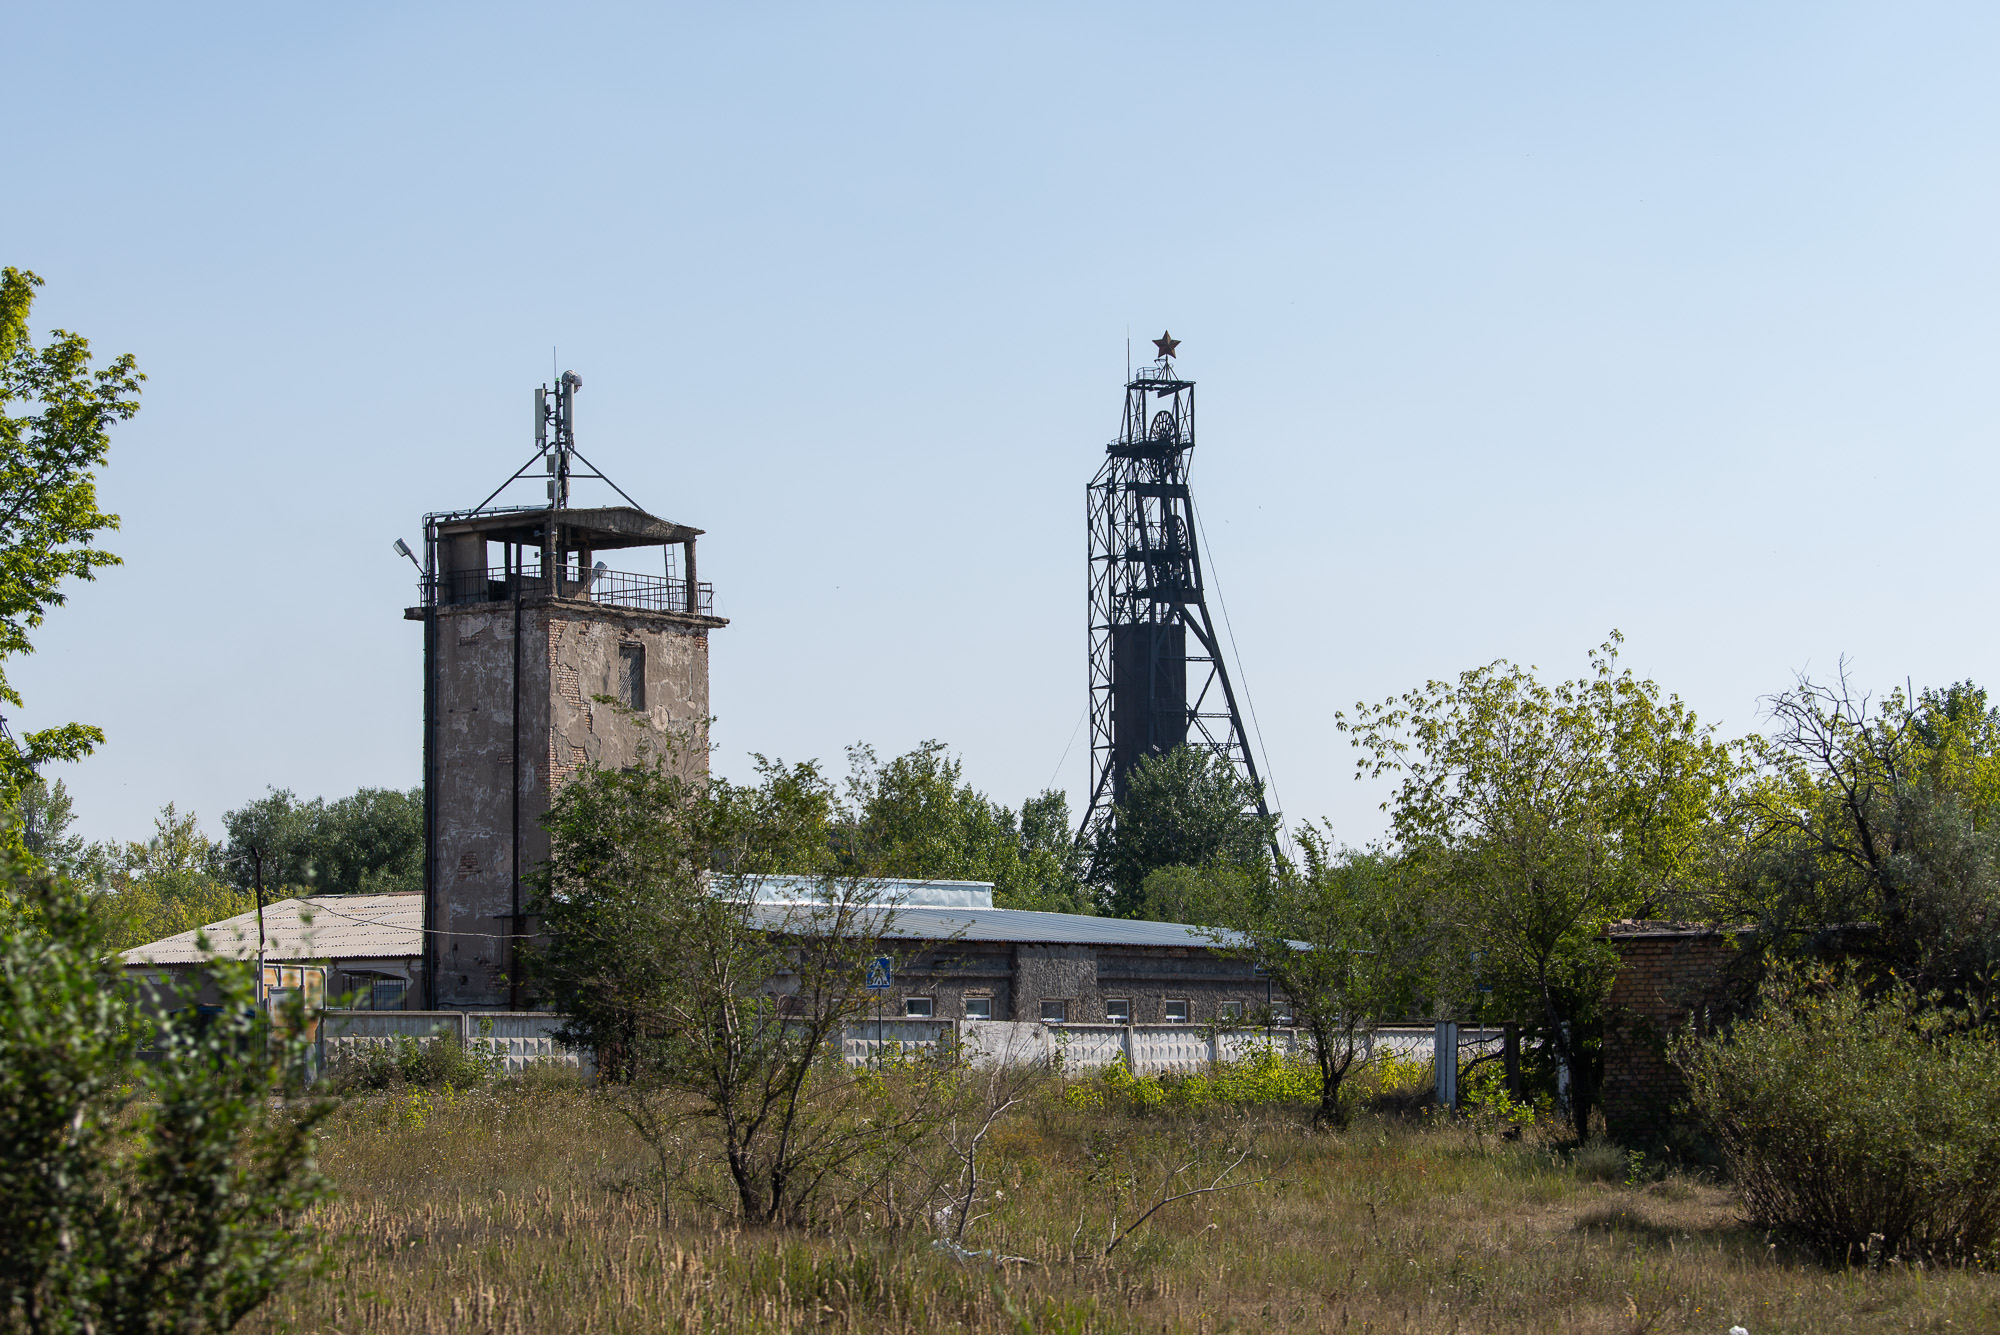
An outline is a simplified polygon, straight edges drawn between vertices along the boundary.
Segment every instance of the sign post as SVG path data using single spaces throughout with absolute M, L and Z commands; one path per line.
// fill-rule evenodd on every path
M 879 1062 L 883 1043 L 882 995 L 891 988 L 893 980 L 893 962 L 890 957 L 880 956 L 871 961 L 867 968 L 865 976 L 865 988 L 875 994 L 878 1023 L 877 1046 L 876 1056 Z

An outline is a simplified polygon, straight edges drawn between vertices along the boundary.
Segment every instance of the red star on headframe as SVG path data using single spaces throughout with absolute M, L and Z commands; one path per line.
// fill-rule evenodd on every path
M 1175 356 L 1180 340 L 1173 339 L 1169 331 L 1163 331 L 1162 337 L 1153 340 L 1160 358 L 1171 358 Z

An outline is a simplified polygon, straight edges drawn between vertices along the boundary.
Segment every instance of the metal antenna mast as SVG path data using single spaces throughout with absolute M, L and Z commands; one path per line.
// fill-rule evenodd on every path
M 1087 491 L 1091 793 L 1077 835 L 1086 848 L 1125 794 L 1127 774 L 1139 761 L 1186 744 L 1212 751 L 1226 760 L 1256 788 L 1256 814 L 1269 817 L 1268 804 L 1207 604 L 1187 476 L 1195 436 L 1194 381 L 1182 379 L 1174 362 L 1179 341 L 1166 332 L 1154 342 L 1159 357 L 1128 378 L 1120 433 Z

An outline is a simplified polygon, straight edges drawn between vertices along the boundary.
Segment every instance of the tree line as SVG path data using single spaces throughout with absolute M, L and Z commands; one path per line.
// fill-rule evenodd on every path
M 1562 1088 L 1579 1131 L 1598 1100 L 1605 1005 L 1618 963 L 1605 929 L 1623 919 L 1663 919 L 1754 927 L 1736 989 L 1746 996 L 1763 961 L 1843 955 L 1922 987 L 1961 994 L 2000 959 L 2000 712 L 1973 683 L 1866 698 L 1847 679 L 1798 681 L 1767 699 L 1768 732 L 1725 738 L 1672 694 L 1621 666 L 1615 633 L 1575 679 L 1548 681 L 1537 670 L 1499 660 L 1341 716 L 1359 754 L 1357 776 L 1392 780 L 1387 838 L 1352 849 L 1324 822 L 1299 826 L 1274 858 L 1272 820 L 1256 814 L 1256 791 L 1221 757 L 1188 747 L 1145 760 L 1131 774 L 1113 819 L 1079 844 L 1063 792 L 1050 789 L 1012 808 L 975 789 L 947 745 L 934 739 L 885 761 L 867 744 L 852 745 L 839 782 L 819 763 L 756 757 L 753 781 L 710 780 L 715 799 L 750 827 L 785 813 L 756 865 L 775 872 L 990 881 L 1001 907 L 1169 920 L 1242 932 L 1292 1002 L 1288 1019 L 1318 1034 L 1326 1118 L 1341 1118 L 1340 1083 L 1380 1021 L 1439 1014 L 1517 1034 L 1516 1095 Z M 330 802 L 277 791 L 226 814 L 216 841 L 169 805 L 146 841 L 88 844 L 72 836 L 63 786 L 29 779 L 17 804 L 27 847 L 60 872 L 95 888 L 119 945 L 133 945 L 249 910 L 255 848 L 269 896 L 419 889 L 422 882 L 422 792 L 369 788 Z
M 423 888 L 423 791 L 365 787 L 339 799 L 301 799 L 288 790 L 276 790 L 224 814 L 220 839 L 204 833 L 196 815 L 168 802 L 155 818 L 153 832 L 145 839 L 87 841 L 74 832 L 74 803 L 62 781 L 34 777 L 25 783 L 15 804 L 16 827 L 28 853 L 55 873 L 87 889 L 112 946 L 123 950 L 253 910 L 260 873 L 266 902 L 313 894 L 398 893 Z
M 1867 697 L 1843 671 L 1830 682 L 1801 677 L 1766 699 L 1767 731 L 1726 738 L 1668 691 L 1620 666 L 1615 632 L 1578 678 L 1556 681 L 1501 659 L 1340 716 L 1359 753 L 1357 777 L 1391 780 L 1388 836 L 1367 849 L 1346 848 L 1324 822 L 1294 830 L 1293 852 L 1272 858 L 1261 822 L 1245 813 L 1205 860 L 1163 866 L 1137 849 L 1109 863 L 1121 878 L 1106 889 L 1111 903 L 1135 914 L 1243 930 L 1313 1036 L 1325 1078 L 1323 1115 L 1339 1120 L 1338 1086 L 1376 1021 L 1424 1014 L 1510 1028 L 1524 1040 L 1523 1079 L 1545 1090 L 1564 1087 L 1577 1135 L 1584 1135 L 1599 1091 L 1605 1008 L 1619 962 L 1606 930 L 1626 919 L 1746 928 L 1716 1004 L 1744 1010 L 1771 971 L 1834 961 L 1864 991 L 1897 983 L 1949 1006 L 1982 997 L 2000 952 L 2000 711 L 1973 682 Z M 1142 766 L 1131 791 L 1209 795 L 1208 816 L 1219 822 L 1248 805 L 1212 761 L 1207 784 L 1172 779 L 1204 769 L 1197 757 L 1165 757 Z M 1162 838 L 1145 820 L 1134 835 Z

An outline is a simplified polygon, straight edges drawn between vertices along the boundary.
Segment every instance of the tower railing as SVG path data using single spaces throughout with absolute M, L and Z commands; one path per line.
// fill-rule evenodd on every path
M 604 605 L 685 615 L 713 616 L 713 586 L 705 582 L 696 583 L 691 606 L 686 579 L 646 575 L 607 569 L 589 574 L 585 579 L 565 575 L 560 596 Z M 550 582 L 535 568 L 519 574 L 505 567 L 446 572 L 420 583 L 420 595 L 426 607 L 512 601 L 518 579 L 523 598 L 538 598 L 551 594 Z

